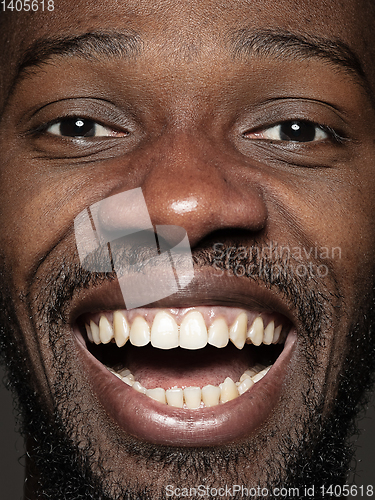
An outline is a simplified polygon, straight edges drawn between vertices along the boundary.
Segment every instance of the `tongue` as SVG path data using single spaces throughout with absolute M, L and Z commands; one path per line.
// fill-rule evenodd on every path
M 243 372 L 256 363 L 247 348 L 239 350 L 231 344 L 225 348 L 219 349 L 208 345 L 203 349 L 191 351 L 179 348 L 165 351 L 148 346 L 140 348 L 129 346 L 126 362 L 126 366 L 134 376 L 136 381 L 140 382 L 143 387 L 150 388 L 160 387 L 166 389 L 176 387 L 183 388 L 191 386 L 203 387 L 209 384 L 217 386 L 229 376 L 234 382 L 238 381 Z

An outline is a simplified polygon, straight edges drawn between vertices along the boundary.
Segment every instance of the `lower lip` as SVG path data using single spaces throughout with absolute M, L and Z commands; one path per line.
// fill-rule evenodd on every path
M 158 445 L 189 446 L 215 446 L 230 443 L 250 436 L 265 422 L 278 402 L 288 370 L 296 342 L 296 333 L 292 330 L 288 336 L 284 349 L 268 373 L 249 390 L 234 400 L 212 407 L 194 410 L 182 409 L 159 403 L 136 391 L 112 374 L 78 341 L 79 353 L 87 370 L 93 390 L 108 414 L 123 431 L 141 440 Z

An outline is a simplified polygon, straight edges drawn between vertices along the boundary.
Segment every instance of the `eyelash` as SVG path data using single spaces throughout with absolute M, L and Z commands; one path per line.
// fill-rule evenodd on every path
M 43 125 L 34 132 L 43 133 L 48 133 L 60 137 L 68 137 L 78 139 L 102 137 L 127 137 L 131 133 L 126 130 L 117 130 L 110 126 L 105 125 L 93 119 L 80 116 L 73 116 L 71 117 L 66 117 L 58 119 Z M 63 133 L 61 129 L 64 125 L 69 126 L 77 127 L 77 133 L 75 134 Z M 80 134 L 79 127 L 81 127 L 82 134 Z M 94 135 L 98 133 L 102 133 L 102 135 Z M 86 131 L 84 134 L 83 131 L 86 127 Z M 109 133 L 103 133 L 107 131 Z
M 260 140 L 272 142 L 278 142 L 309 143 L 322 142 L 328 139 L 332 140 L 337 143 L 341 144 L 344 142 L 345 138 L 341 136 L 332 128 L 328 126 L 319 124 L 306 120 L 297 120 L 287 120 L 259 129 L 252 131 L 248 131 L 242 134 L 245 139 L 256 140 Z M 282 126 L 289 126 L 290 130 L 297 136 L 294 138 L 284 138 L 268 137 L 262 138 L 261 135 L 271 131 L 273 134 L 278 133 L 282 136 L 282 134 L 286 135 L 286 133 L 282 131 Z M 306 140 L 298 140 L 298 136 L 303 134 L 303 127 L 311 128 L 307 132 L 313 132 L 314 137 Z

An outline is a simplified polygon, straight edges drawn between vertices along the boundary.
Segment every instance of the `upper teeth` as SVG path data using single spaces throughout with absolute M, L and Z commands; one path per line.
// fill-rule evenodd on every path
M 277 343 L 283 340 L 286 333 L 282 331 L 282 325 L 275 326 L 275 322 L 271 320 L 264 329 L 263 317 L 259 315 L 250 321 L 246 312 L 241 312 L 229 327 L 225 318 L 219 317 L 213 320 L 208 328 L 201 312 L 197 310 L 191 310 L 183 317 L 180 325 L 178 325 L 173 315 L 165 311 L 160 311 L 155 315 L 151 327 L 143 316 L 136 316 L 130 325 L 125 315 L 120 311 L 114 311 L 112 323 L 104 313 L 100 317 L 98 326 L 92 319 L 85 326 L 89 341 L 97 344 L 115 341 L 120 348 L 129 340 L 131 344 L 138 347 L 146 345 L 151 342 L 152 346 L 161 349 L 171 349 L 177 347 L 193 350 L 203 348 L 208 344 L 220 348 L 225 347 L 230 339 L 238 349 L 242 349 L 245 343 L 251 343 L 255 345 Z

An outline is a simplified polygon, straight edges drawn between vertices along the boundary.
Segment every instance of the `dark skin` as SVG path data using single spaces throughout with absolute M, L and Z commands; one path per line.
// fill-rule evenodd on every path
M 17 342 L 24 347 L 32 375 L 30 382 L 48 413 L 52 413 L 57 398 L 53 388 L 59 373 L 38 310 L 56 264 L 76 260 L 72 223 L 79 212 L 95 202 L 122 191 L 142 187 L 153 224 L 175 224 L 186 229 L 193 250 L 217 232 L 238 231 L 244 244 L 273 241 L 286 246 L 342 248 L 341 258 L 329 261 L 330 274 L 324 283 L 330 299 L 324 306 L 332 318 L 318 342 L 314 389 L 323 396 L 322 417 L 330 415 L 348 348 L 347 333 L 367 306 L 374 279 L 375 218 L 374 121 L 373 17 L 366 2 L 289 2 L 188 2 L 157 2 L 127 2 L 125 6 L 111 1 L 92 4 L 77 1 L 56 5 L 54 12 L 7 15 L 3 39 L 11 34 L 10 55 L 2 56 L 0 143 L 1 159 L 0 202 L 0 247 L 3 267 L 20 328 L 15 334 Z M 87 424 L 95 440 L 93 451 L 96 458 L 104 449 L 103 480 L 110 494 L 113 483 L 159 487 L 178 482 L 171 469 L 160 470 L 160 464 L 136 460 L 127 450 L 128 436 L 114 424 L 93 395 L 87 375 L 77 367 L 77 352 L 69 321 L 58 325 L 68 357 L 64 368 L 81 387 L 71 393 L 69 411 L 78 400 L 83 414 L 94 408 L 97 416 Z M 281 429 L 293 439 L 308 416 L 301 387 L 308 386 L 311 375 L 304 349 L 304 330 L 294 309 L 285 301 L 284 306 L 300 333 L 292 365 L 293 380 L 289 380 L 270 419 L 239 443 L 250 446 L 249 460 L 240 459 L 235 472 L 248 484 L 265 484 L 270 460 L 286 466 L 285 457 L 278 456 L 279 433 L 272 430 Z M 96 31 L 129 33 L 142 40 L 135 54 L 109 57 L 54 56 L 27 73 L 11 88 L 18 62 L 37 39 L 78 35 Z M 242 29 L 288 33 L 343 42 L 359 59 L 364 73 L 314 54 L 282 52 L 279 45 L 268 55 L 254 51 L 235 57 L 231 45 L 234 31 Z M 45 125 L 67 116 L 86 116 L 115 132 L 117 136 L 77 141 L 50 133 Z M 317 140 L 306 142 L 281 141 L 266 134 L 275 125 L 297 118 L 317 125 L 325 133 Z M 72 319 L 74 309 L 90 292 L 81 292 L 66 305 L 66 317 Z M 218 470 L 209 477 L 213 484 L 233 481 Z M 229 282 L 222 281 L 228 303 L 235 302 Z M 26 498 L 39 498 L 36 486 L 31 483 Z M 77 441 L 84 440 L 81 421 L 77 416 Z M 194 305 L 193 293 L 185 298 L 185 305 Z M 282 294 L 276 289 L 275 296 L 282 302 Z M 202 288 L 209 296 L 209 284 Z

